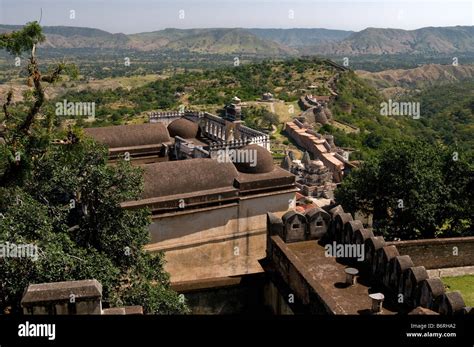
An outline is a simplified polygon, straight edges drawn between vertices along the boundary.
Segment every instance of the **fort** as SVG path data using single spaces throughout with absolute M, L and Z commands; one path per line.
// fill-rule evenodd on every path
M 459 292 L 447 292 L 436 271 L 446 268 L 464 268 L 473 266 L 474 238 L 462 238 L 388 242 L 339 206 L 330 197 L 324 207 L 311 203 L 304 206 L 296 206 L 297 191 L 321 197 L 319 187 L 328 187 L 339 182 L 353 166 L 333 143 L 332 138 L 314 132 L 297 119 L 286 124 L 287 133 L 307 152 L 300 163 L 287 155 L 282 169 L 274 164 L 267 135 L 243 126 L 238 117 L 231 119 L 221 118 L 208 113 L 183 112 L 153 113 L 148 124 L 85 129 L 87 135 L 108 147 L 111 166 L 127 154 L 133 164 L 143 168 L 144 190 L 139 200 L 121 202 L 124 209 L 148 208 L 151 212 L 150 242 L 145 248 L 150 252 L 164 252 L 166 261 L 165 270 L 170 273 L 172 288 L 184 295 L 193 313 L 226 313 L 249 312 L 284 314 L 302 313 L 323 314 L 464 314 L 470 312 Z M 91 280 L 80 284 L 66 282 L 32 285 L 26 290 L 22 303 L 25 314 L 140 314 L 143 310 L 135 307 L 102 309 L 100 284 Z M 255 153 L 254 161 L 237 162 L 219 160 L 218 154 L 227 149 Z M 77 305 L 67 301 L 70 293 L 82 292 Z M 454 257 L 453 246 L 458 251 Z
M 330 100 L 330 96 L 315 96 L 308 94 L 299 98 L 298 104 L 304 112 L 300 115 L 310 124 L 317 124 L 324 125 L 329 123 L 332 119 L 332 113 L 328 107 L 328 103 Z

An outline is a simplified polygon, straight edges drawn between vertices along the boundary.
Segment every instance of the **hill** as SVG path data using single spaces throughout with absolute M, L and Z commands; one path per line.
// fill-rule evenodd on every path
M 458 82 L 474 78 L 474 65 L 460 65 L 456 66 L 450 65 L 428 64 L 412 69 L 394 69 L 377 72 L 357 71 L 359 76 L 367 80 L 370 84 L 379 89 L 398 87 L 413 89 L 418 89 L 435 86 L 442 84 Z
M 76 101 L 97 103 L 95 126 L 133 122 L 137 116 L 151 110 L 162 109 L 174 110 L 182 105 L 190 109 L 203 109 L 214 112 L 234 96 L 239 96 L 244 102 L 251 102 L 259 99 L 264 92 L 271 92 L 276 98 L 286 101 L 288 105 L 295 103 L 309 85 L 318 86 L 312 92 L 321 95 L 331 95 L 328 85 L 338 94 L 330 104 L 334 119 L 354 125 L 360 129 L 360 133 L 347 133 L 335 126 L 325 126 L 319 131 L 334 134 L 336 143 L 340 146 L 353 148 L 358 151 L 352 154 L 352 159 L 365 159 L 383 145 L 397 140 L 414 138 L 423 133 L 433 140 L 443 138 L 442 133 L 428 129 L 424 122 L 406 117 L 388 117 L 380 114 L 380 103 L 384 100 L 374 87 L 369 85 L 352 71 L 346 71 L 339 69 L 328 61 L 316 59 L 292 59 L 283 61 L 269 61 L 203 71 L 189 71 L 185 73 L 177 73 L 165 79 L 161 79 L 131 90 L 120 88 L 113 90 L 84 90 L 77 92 L 72 91 L 51 102 L 50 109 L 54 113 L 54 103 L 63 99 Z M 174 93 L 179 90 L 186 93 L 181 97 L 177 98 Z M 449 134 L 455 140 L 458 134 Z M 295 109 L 294 117 L 300 112 Z
M 128 45 L 130 40 L 126 34 L 113 34 L 99 29 L 78 27 L 56 26 L 46 26 L 42 28 L 47 40 L 41 46 L 45 48 L 86 48 L 105 49 L 126 48 Z M 22 27 L 17 25 L 0 25 L 0 33 L 16 30 Z
M 438 27 L 429 27 L 413 30 L 370 28 L 357 32 L 322 29 L 268 29 L 218 28 L 196 29 L 169 29 L 129 35 L 109 33 L 99 29 L 57 26 L 44 28 L 47 40 L 42 47 L 63 49 L 74 48 L 109 49 L 127 49 L 146 52 L 163 51 L 181 51 L 211 54 L 255 54 L 267 56 L 286 56 L 292 54 L 335 56 L 386 55 L 406 54 L 431 56 L 439 54 L 474 53 L 474 26 Z M 0 25 L 0 32 L 11 31 L 21 26 Z
M 474 154 L 474 82 L 472 79 L 454 83 L 446 84 L 427 88 L 414 95 L 412 99 L 421 102 L 422 117 L 426 126 L 422 130 L 422 136 L 432 138 L 442 142 L 446 144 L 455 145 L 461 154 L 466 156 Z
M 363 55 L 372 54 L 376 55 L 391 54 L 416 54 L 423 55 L 440 53 L 447 54 L 458 52 L 474 52 L 474 26 L 457 26 L 455 27 L 427 27 L 415 30 L 369 28 L 356 32 L 339 42 L 319 45 L 312 48 L 312 53 L 339 55 Z
M 70 49 L 75 48 L 129 50 L 133 50 L 145 52 L 154 51 L 183 51 L 214 54 L 255 54 L 269 56 L 284 56 L 297 52 L 289 48 L 272 41 L 260 37 L 244 29 L 212 29 L 166 29 L 158 31 L 129 35 L 121 34 L 114 34 L 98 29 L 88 28 L 57 26 L 51 27 L 45 26 L 43 29 L 47 40 L 42 44 L 42 48 Z M 21 28 L 21 26 L 11 25 L 0 25 L 0 32 L 7 32 Z
M 275 42 L 261 38 L 247 30 L 237 28 L 235 29 L 169 29 L 148 33 L 130 35 L 131 43 L 130 47 L 141 50 L 154 50 L 163 49 L 179 51 L 184 50 L 200 53 L 222 54 L 235 53 L 256 54 L 274 56 L 295 53 L 294 51 Z
M 48 102 L 43 109 L 44 114 L 55 111 L 55 103 L 63 100 L 85 102 L 95 102 L 97 106 L 95 121 L 92 125 L 97 126 L 135 122 L 149 111 L 160 109 L 165 110 L 175 110 L 182 104 L 188 109 L 203 110 L 215 112 L 237 95 L 245 102 L 254 102 L 261 97 L 262 93 L 270 92 L 277 98 L 286 102 L 283 106 L 293 107 L 300 96 L 308 92 L 308 86 L 312 86 L 310 92 L 319 95 L 331 95 L 331 90 L 336 93 L 329 105 L 335 120 L 353 125 L 360 129 L 358 133 L 346 132 L 335 124 L 328 124 L 319 129 L 320 132 L 334 134 L 336 145 L 352 148 L 357 151 L 350 155 L 352 159 L 366 159 L 380 149 L 383 145 L 416 138 L 423 138 L 429 141 L 458 146 L 468 153 L 472 151 L 472 108 L 474 104 L 472 93 L 472 81 L 458 82 L 454 84 L 447 84 L 442 88 L 437 86 L 412 96 L 413 100 L 421 103 L 421 119 L 403 116 L 386 116 L 381 114 L 381 102 L 386 101 L 376 89 L 350 70 L 342 70 L 328 60 L 312 59 L 293 59 L 246 64 L 236 67 L 229 67 L 197 71 L 178 71 L 165 78 L 160 78 L 135 88 L 95 89 L 72 90 Z M 297 116 L 300 112 L 294 108 L 293 116 Z M 182 95 L 176 96 L 178 90 Z
M 253 29 L 246 29 L 260 38 L 273 41 L 285 46 L 295 48 L 299 48 L 309 46 L 313 46 L 333 42 L 337 42 L 343 40 L 353 33 L 352 31 L 323 29 L 319 28 L 303 28 L 281 29 L 271 29 L 251 28 Z

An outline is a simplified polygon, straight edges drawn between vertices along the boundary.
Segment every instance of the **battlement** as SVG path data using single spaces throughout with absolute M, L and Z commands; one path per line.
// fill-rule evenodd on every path
M 359 269 L 364 282 L 370 282 L 372 287 L 380 288 L 397 312 L 408 312 L 414 308 L 421 307 L 443 315 L 463 314 L 468 311 L 460 292 L 446 292 L 442 281 L 437 277 L 430 277 L 426 269 L 433 265 L 429 262 L 428 255 L 420 255 L 420 250 L 414 250 L 415 247 L 436 244 L 441 247 L 457 245 L 469 258 L 470 250 L 474 244 L 474 237 L 462 238 L 462 240 L 450 239 L 386 242 L 382 236 L 375 236 L 372 230 L 365 228 L 361 222 L 353 219 L 351 213 L 345 213 L 340 205 L 328 211 L 315 208 L 302 213 L 291 211 L 279 218 L 271 213 L 267 214 L 267 256 L 276 266 L 290 288 L 301 291 L 302 287 L 307 288 L 302 292 L 305 296 L 300 299 L 312 307 L 317 307 L 325 313 L 338 314 L 345 302 L 343 291 L 336 294 L 339 300 L 337 306 L 329 293 L 335 289 L 329 285 L 324 288 L 315 285 L 310 281 L 307 267 L 311 268 L 311 273 L 316 273 L 329 281 L 331 276 L 339 276 L 332 273 L 324 274 L 329 265 L 323 266 L 323 261 L 327 261 L 324 251 L 328 245 L 337 245 L 346 249 L 357 248 L 363 251 L 361 255 L 362 261 L 346 254 L 337 257 L 339 262 Z M 352 305 L 347 300 L 347 308 L 342 308 L 347 314 L 358 305 L 356 297 L 363 303 L 368 301 L 357 289 L 352 289 Z M 291 264 L 291 258 L 282 256 L 295 251 L 299 260 L 298 264 Z M 293 267 L 298 267 L 292 271 L 306 276 L 292 277 L 286 272 Z M 473 261 L 463 257 L 459 266 L 472 265 Z M 319 302 L 312 304 L 308 293 L 316 293 L 312 296 Z M 448 263 L 451 267 L 454 263 L 448 259 L 448 255 L 441 253 Z M 438 256 L 434 261 L 437 267 L 443 265 Z M 425 260 L 428 264 L 418 263 L 418 260 Z M 319 254 L 318 262 L 314 263 L 316 255 Z M 311 240 L 318 240 L 319 244 L 315 242 L 307 243 Z M 411 255 L 403 254 L 406 249 Z M 286 262 L 287 266 L 279 266 Z M 417 260 L 416 265 L 413 259 Z

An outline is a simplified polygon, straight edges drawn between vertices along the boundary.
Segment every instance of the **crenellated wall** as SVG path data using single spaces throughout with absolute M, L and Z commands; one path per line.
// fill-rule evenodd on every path
M 281 250 L 275 237 L 286 243 L 292 243 L 319 239 L 324 244 L 333 243 L 345 245 L 363 246 L 364 254 L 364 261 L 360 263 L 351 258 L 343 258 L 339 260 L 360 269 L 361 273 L 375 285 L 381 287 L 386 297 L 392 298 L 394 302 L 409 308 L 414 308 L 420 306 L 442 314 L 462 314 L 466 311 L 465 304 L 460 292 L 445 292 L 444 286 L 440 278 L 430 278 L 426 270 L 435 267 L 447 267 L 472 265 L 474 258 L 474 237 L 394 242 L 386 242 L 382 236 L 374 236 L 372 229 L 366 229 L 360 221 L 354 220 L 351 214 L 345 213 L 341 206 L 337 206 L 326 213 L 311 209 L 304 214 L 290 211 L 280 218 L 268 213 L 267 222 L 268 239 L 267 244 L 267 257 L 275 262 L 283 277 L 289 279 L 287 270 L 298 265 L 282 263 Z M 311 286 L 308 280 L 306 282 L 298 281 L 299 285 Z M 334 302 L 326 303 L 325 308 L 334 307 Z M 296 273 L 304 273 L 304 269 L 295 269 Z M 312 289 L 317 293 L 322 291 L 317 287 Z M 311 266 L 311 264 L 300 264 L 299 267 Z M 290 257 L 284 258 L 291 262 Z M 319 228 L 317 234 L 313 231 Z M 311 290 L 307 287 L 305 293 Z

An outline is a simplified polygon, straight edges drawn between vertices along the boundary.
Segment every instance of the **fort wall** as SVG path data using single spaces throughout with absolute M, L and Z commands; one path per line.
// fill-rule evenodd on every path
M 360 221 L 354 221 L 352 215 L 343 211 L 341 206 L 329 210 L 330 222 L 317 224 L 320 219 L 314 218 L 314 213 L 302 214 L 290 211 L 281 218 L 269 213 L 267 219 L 268 239 L 267 258 L 271 260 L 286 283 L 298 296 L 302 302 L 315 307 L 324 308 L 323 313 L 336 314 L 338 311 L 332 300 L 328 300 L 325 290 L 317 283 L 312 283 L 312 278 L 303 275 L 307 266 L 317 266 L 317 264 L 303 264 L 300 259 L 293 257 L 288 244 L 318 239 L 321 244 L 337 242 L 335 244 L 364 246 L 364 260 L 361 265 L 352 258 L 339 258 L 339 260 L 349 265 L 358 267 L 362 275 L 376 286 L 382 288 L 385 295 L 400 306 L 402 312 L 419 306 L 441 314 L 462 314 L 467 312 L 465 304 L 460 292 L 446 292 L 442 281 L 437 277 L 430 278 L 426 269 L 434 268 L 472 265 L 474 237 L 393 242 L 386 242 L 382 236 L 374 236 L 372 230 L 365 229 Z M 310 232 L 317 226 L 324 228 L 317 233 Z M 314 294 L 311 301 L 309 292 Z M 321 311 L 314 308 L 313 313 Z
M 288 202 L 294 199 L 294 191 L 276 193 L 260 194 L 256 196 L 242 197 L 236 202 L 216 207 L 153 216 L 153 222 L 150 227 L 151 243 L 145 247 L 149 251 L 164 251 L 166 261 L 165 270 L 170 273 L 172 283 L 255 273 L 264 271 L 260 265 L 258 260 L 265 258 L 266 240 L 266 211 L 271 211 L 280 216 L 288 209 Z
M 474 266 L 474 237 L 456 237 L 454 238 L 431 239 L 388 242 L 387 245 L 394 245 L 401 253 L 409 255 L 415 264 L 423 264 L 426 269 L 432 269 L 458 267 L 470 266 Z

